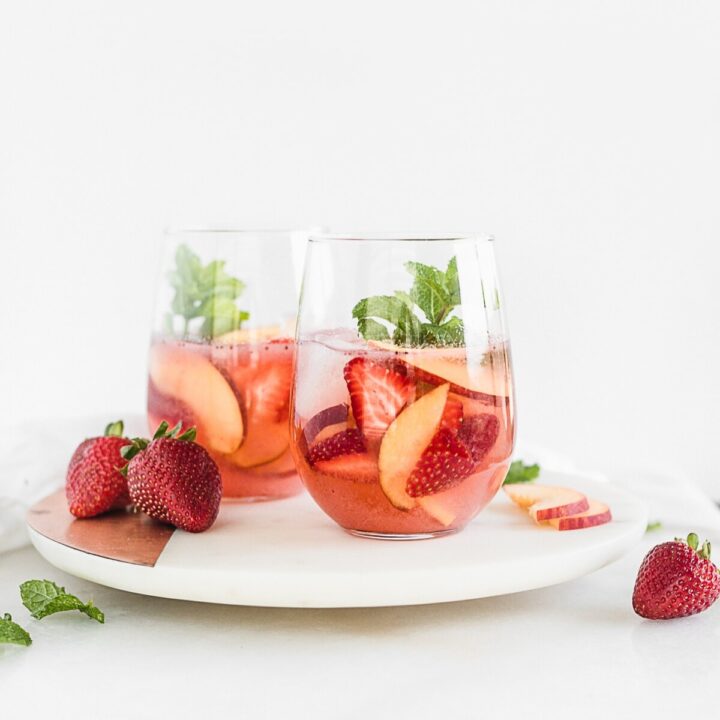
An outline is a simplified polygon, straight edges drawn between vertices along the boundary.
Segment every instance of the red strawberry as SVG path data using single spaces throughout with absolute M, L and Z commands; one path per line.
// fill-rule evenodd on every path
M 361 357 L 355 357 L 344 367 L 344 377 L 349 391 L 353 415 L 358 427 L 368 439 L 379 438 L 413 396 L 415 391 L 415 385 L 411 380 L 390 368 Z
M 448 398 L 440 421 L 439 428 L 442 429 L 448 429 L 455 433 L 457 432 L 463 419 L 463 405 L 460 401 Z
M 686 540 L 678 539 L 655 546 L 645 557 L 640 567 L 632 596 L 633 609 L 640 616 L 651 619 L 669 619 L 692 615 L 703 611 L 710 607 L 720 595 L 720 571 L 710 560 L 710 542 L 705 542 L 700 550 L 697 549 L 699 541 L 697 534 L 691 533 Z
M 412 497 L 420 497 L 443 491 L 455 486 L 471 474 L 475 463 L 470 452 L 460 440 L 448 429 L 440 429 L 435 435 L 419 460 L 407 482 L 406 493 Z
M 66 495 L 70 512 L 77 517 L 82 518 L 92 517 L 113 509 L 121 508 L 130 504 L 126 479 L 120 470 L 126 464 L 120 453 L 121 448 L 129 444 L 130 440 L 122 437 L 123 429 L 122 420 L 107 426 L 103 437 L 88 438 L 78 446 L 71 459 L 66 473 Z
M 308 460 L 313 467 L 320 472 L 344 479 L 362 482 L 370 482 L 377 481 L 379 477 L 377 461 L 366 452 L 365 440 L 361 432 L 356 429 L 349 429 L 340 432 L 312 446 L 308 453 Z
M 356 429 L 347 429 L 313 445 L 308 452 L 308 460 L 312 466 L 317 462 L 323 460 L 330 460 L 342 455 L 364 453 L 366 450 L 365 442 L 362 433 Z
M 248 412 L 258 419 L 266 419 L 273 423 L 281 421 L 288 417 L 290 393 L 293 376 L 292 362 L 274 361 L 261 368 L 257 374 L 247 384 L 246 388 L 241 388 L 245 393 L 245 401 Z
M 463 421 L 458 432 L 458 437 L 468 449 L 475 463 L 479 463 L 493 446 L 499 433 L 499 422 L 497 416 L 487 413 L 471 416 Z
M 220 474 L 217 465 L 204 448 L 194 442 L 195 432 L 194 428 L 178 436 L 179 425 L 167 434 L 167 423 L 161 423 L 152 441 L 137 439 L 123 453 L 129 460 L 127 468 L 128 487 L 131 499 L 138 509 L 158 520 L 169 523 L 188 532 L 202 532 L 213 524 L 218 514 L 222 490 Z

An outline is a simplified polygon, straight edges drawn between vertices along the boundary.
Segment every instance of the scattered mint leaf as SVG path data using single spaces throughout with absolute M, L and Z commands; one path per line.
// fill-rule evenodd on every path
M 649 522 L 646 528 L 646 532 L 652 532 L 662 528 L 662 522 L 658 521 L 653 521 Z
M 239 310 L 235 302 L 245 289 L 245 284 L 240 280 L 229 275 L 225 269 L 225 261 L 215 260 L 203 265 L 198 255 L 183 244 L 177 248 L 175 258 L 175 269 L 167 276 L 175 292 L 171 304 L 172 313 L 165 317 L 164 325 L 174 333 L 175 324 L 173 316 L 179 316 L 183 322 L 183 335 L 191 334 L 191 324 L 195 326 L 195 330 L 200 337 L 208 339 L 240 328 L 243 322 L 249 319 L 249 313 Z M 198 324 L 192 322 L 197 319 L 203 321 Z
M 77 597 L 67 593 L 65 589 L 48 580 L 31 580 L 23 583 L 20 587 L 21 598 L 24 605 L 35 619 L 41 619 L 54 613 L 72 610 L 77 610 L 100 623 L 104 623 L 104 614 L 92 602 L 84 603 Z
M 526 465 L 521 460 L 517 460 L 511 463 L 508 473 L 503 484 L 513 484 L 517 483 L 530 482 L 536 479 L 540 473 L 540 467 L 538 464 Z
M 0 620 L 0 643 L 14 644 L 18 645 L 27 646 L 31 645 L 32 640 L 28 632 L 19 625 L 12 621 L 11 615 L 6 613 Z
M 461 318 L 451 315 L 460 303 L 460 294 L 456 258 L 452 257 L 445 271 L 419 262 L 407 262 L 404 266 L 414 279 L 409 292 L 397 291 L 394 295 L 376 296 L 362 299 L 353 307 L 352 316 L 356 318 L 359 334 L 367 340 L 387 341 L 391 339 L 397 346 L 456 346 L 464 343 L 464 328 Z

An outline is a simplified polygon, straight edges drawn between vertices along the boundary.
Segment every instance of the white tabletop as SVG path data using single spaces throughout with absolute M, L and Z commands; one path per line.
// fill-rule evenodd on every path
M 630 599 L 636 571 L 649 546 L 692 529 L 720 540 L 720 515 L 694 488 L 656 479 L 636 480 L 639 489 L 653 488 L 652 512 L 665 521 L 662 530 L 647 534 L 640 546 L 616 563 L 583 578 L 551 588 L 475 601 L 413 607 L 328 610 L 298 610 L 224 606 L 159 599 L 113 590 L 71 577 L 50 566 L 30 547 L 0 555 L 0 612 L 9 612 L 32 633 L 33 646 L 0 648 L 0 682 L 5 710 L 33 708 L 32 718 L 46 713 L 61 718 L 96 717 L 101 718 L 216 717 L 223 713 L 245 718 L 526 717 L 664 717 L 695 712 L 702 718 L 710 703 L 715 704 L 720 673 L 720 610 L 717 606 L 697 617 L 668 622 L 648 622 L 633 614 Z M 29 578 L 51 578 L 84 598 L 92 597 L 108 618 L 104 627 L 73 613 L 32 621 L 20 603 L 17 585 Z

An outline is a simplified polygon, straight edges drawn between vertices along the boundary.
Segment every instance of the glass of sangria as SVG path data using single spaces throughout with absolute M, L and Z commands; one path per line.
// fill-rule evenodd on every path
M 295 381 L 291 406 L 292 449 L 299 474 L 315 502 L 344 529 L 356 535 L 384 539 L 417 539 L 445 535 L 462 529 L 495 495 L 507 474 L 514 442 L 514 401 L 510 353 L 491 237 L 473 236 L 439 238 L 309 237 L 298 321 Z
M 197 441 L 207 448 L 220 468 L 224 497 L 249 501 L 270 500 L 294 495 L 302 489 L 289 448 L 289 401 L 293 374 L 294 340 L 298 281 L 307 238 L 302 232 L 276 231 L 187 230 L 166 233 L 156 303 L 156 319 L 150 348 L 147 413 L 151 433 L 163 419 L 172 425 L 178 422 L 198 427 Z

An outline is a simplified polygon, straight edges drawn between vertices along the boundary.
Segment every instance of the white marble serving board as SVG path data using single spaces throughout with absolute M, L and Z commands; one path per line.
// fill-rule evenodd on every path
M 543 482 L 576 488 L 610 505 L 614 519 L 610 524 L 590 529 L 560 532 L 548 527 L 538 527 L 502 493 L 462 532 L 448 537 L 417 541 L 387 541 L 358 538 L 345 533 L 320 511 L 306 494 L 289 500 L 257 504 L 224 503 L 215 526 L 203 534 L 175 531 L 153 567 L 131 564 L 71 548 L 30 529 L 33 544 L 50 563 L 74 575 L 115 588 L 160 597 L 236 605 L 319 608 L 412 605 L 473 599 L 522 591 L 564 582 L 596 570 L 621 556 L 639 541 L 646 529 L 647 513 L 643 504 L 625 491 L 577 474 L 544 473 Z

